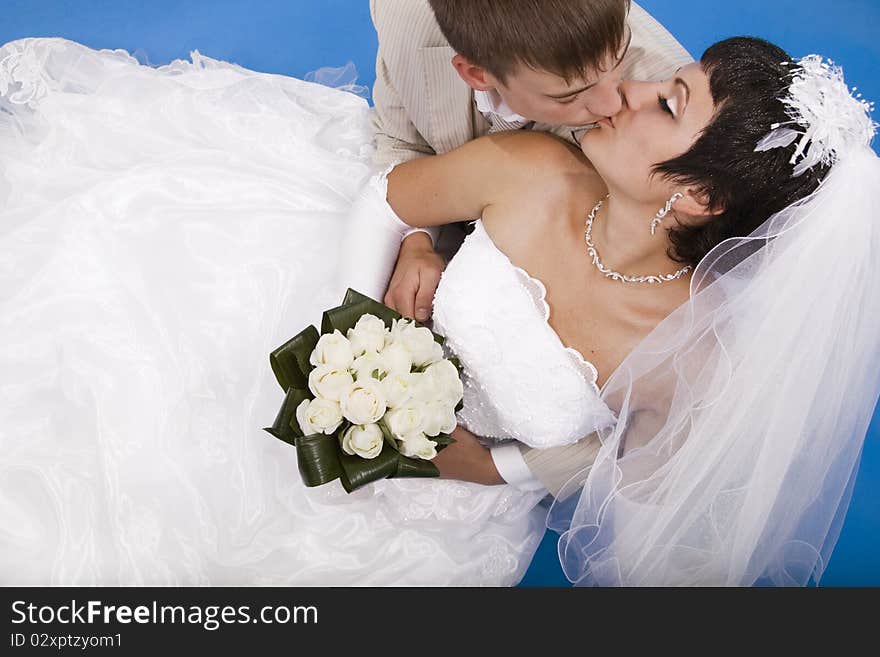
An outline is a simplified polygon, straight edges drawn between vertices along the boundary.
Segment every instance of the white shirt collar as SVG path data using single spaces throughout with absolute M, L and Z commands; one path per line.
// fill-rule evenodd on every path
M 527 122 L 528 119 L 514 112 L 494 89 L 488 91 L 474 90 L 474 96 L 476 104 L 478 110 L 484 114 L 493 114 L 507 122 Z

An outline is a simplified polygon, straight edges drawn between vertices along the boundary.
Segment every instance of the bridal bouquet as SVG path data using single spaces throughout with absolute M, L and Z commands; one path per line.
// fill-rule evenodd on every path
M 300 473 L 306 486 L 318 486 L 338 478 L 347 492 L 385 477 L 428 477 L 440 475 L 431 461 L 438 451 L 454 441 L 449 434 L 456 428 L 456 410 L 460 409 L 463 392 L 457 360 L 444 358 L 443 338 L 368 297 L 349 289 L 341 306 L 324 312 L 320 334 L 312 325 L 269 354 L 271 367 L 286 396 L 273 426 L 264 430 L 296 447 Z

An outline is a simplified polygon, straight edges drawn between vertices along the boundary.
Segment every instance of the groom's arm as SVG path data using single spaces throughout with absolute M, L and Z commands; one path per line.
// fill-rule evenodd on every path
M 578 485 L 582 485 L 586 478 L 587 470 L 594 462 L 601 446 L 598 435 L 594 433 L 571 445 L 542 449 L 534 449 L 519 443 L 515 447 L 520 453 L 524 469 L 551 494 L 556 498 L 567 482 L 574 478 Z
M 405 67 L 413 68 L 411 48 L 413 39 L 422 40 L 427 36 L 420 33 L 434 29 L 431 11 L 410 0 L 370 0 L 371 15 L 378 37 L 375 84 L 373 90 L 374 108 L 372 118 L 376 150 L 373 163 L 382 169 L 436 153 L 415 124 L 413 103 L 418 101 L 412 80 Z M 435 249 L 440 228 L 414 228 L 404 234 L 394 269 L 382 302 L 406 316 L 423 321 L 429 320 L 434 293 L 446 263 Z
M 432 236 L 424 233 L 414 233 L 407 236 L 401 244 L 399 253 L 392 276 L 383 299 L 383 303 L 406 317 L 413 318 L 423 323 L 431 319 L 434 296 L 442 274 L 446 266 L 446 261 L 435 248 Z
M 592 434 L 572 445 L 542 449 L 532 449 L 516 441 L 487 449 L 467 430 L 458 426 L 452 435 L 457 441 L 440 451 L 433 462 L 438 467 L 442 478 L 454 479 L 487 485 L 509 484 L 521 490 L 531 491 L 546 490 L 556 498 L 566 483 L 573 479 L 580 486 L 586 478 L 587 469 L 593 464 L 601 446 L 597 434 Z

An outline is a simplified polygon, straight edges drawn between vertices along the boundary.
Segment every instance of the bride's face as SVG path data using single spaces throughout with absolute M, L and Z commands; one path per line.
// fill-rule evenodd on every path
M 621 84 L 622 110 L 612 118 L 599 121 L 598 127 L 585 133 L 581 140 L 582 149 L 605 181 L 612 193 L 622 193 L 636 200 L 646 202 L 663 201 L 677 190 L 672 183 L 652 174 L 653 166 L 686 153 L 698 138 L 702 130 L 711 122 L 715 109 L 709 86 L 709 78 L 698 62 L 679 69 L 673 77 L 663 82 L 625 82 Z

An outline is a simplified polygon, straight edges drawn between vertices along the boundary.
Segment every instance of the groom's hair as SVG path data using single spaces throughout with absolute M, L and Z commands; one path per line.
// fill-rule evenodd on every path
M 485 69 L 502 82 L 521 65 L 556 74 L 568 80 L 588 76 L 602 68 L 607 57 L 616 55 L 624 43 L 630 0 L 428 0 L 443 34 L 453 49 L 472 63 Z

